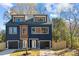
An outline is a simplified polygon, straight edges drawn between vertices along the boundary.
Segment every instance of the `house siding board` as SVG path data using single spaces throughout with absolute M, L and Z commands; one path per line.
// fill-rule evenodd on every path
M 39 38 L 39 40 L 52 40 L 52 33 L 51 29 L 52 31 L 51 25 L 30 25 L 32 26 L 28 26 L 28 33 L 29 31 L 28 36 L 30 38 Z M 31 27 L 49 27 L 49 34 L 31 34 Z
M 7 40 L 19 40 L 20 38 L 20 31 L 18 26 L 16 26 L 17 28 L 17 34 L 9 34 L 9 30 L 8 32 L 9 27 L 14 27 L 12 26 L 6 26 L 6 36 Z
M 30 38 L 38 38 L 38 41 L 43 40 L 48 40 L 52 41 L 52 25 L 50 24 L 44 24 L 46 25 L 42 24 L 36 24 L 38 25 L 31 24 L 33 25 L 28 25 L 28 48 L 32 48 L 31 44 L 32 46 L 32 43 L 30 43 Z M 49 34 L 31 34 L 31 27 L 49 27 Z M 39 43 L 37 43 L 36 48 L 40 49 L 38 48 L 40 48 Z
M 19 40 L 20 42 L 20 27 L 18 26 L 23 25 L 28 25 L 28 41 L 27 39 L 28 43 L 28 48 L 32 47 L 31 46 L 31 43 L 29 41 L 30 38 L 38 38 L 38 41 L 43 40 L 48 40 L 52 41 L 52 25 L 51 24 L 47 24 L 47 15 L 46 18 L 46 22 L 43 23 L 39 22 L 33 22 L 34 19 L 33 18 L 29 19 L 25 22 L 21 22 L 17 23 L 16 22 L 12 22 L 13 19 L 12 19 L 7 23 L 6 24 L 6 41 L 9 40 Z M 49 34 L 31 34 L 31 27 L 49 27 Z M 17 30 L 17 34 L 15 35 L 7 33 L 10 31 L 8 31 L 8 27 L 14 27 L 14 26 L 18 27 Z M 37 48 L 39 48 L 39 44 L 38 46 L 39 43 L 37 43 Z M 20 44 L 19 42 L 19 48 L 20 46 L 21 42 Z

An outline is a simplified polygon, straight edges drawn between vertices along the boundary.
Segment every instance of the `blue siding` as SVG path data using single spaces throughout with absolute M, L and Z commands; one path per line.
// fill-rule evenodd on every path
M 19 25 L 28 25 L 28 47 L 31 47 L 32 43 L 30 41 L 29 43 L 29 38 L 38 38 L 40 40 L 52 40 L 52 25 L 50 24 L 46 24 L 42 23 L 38 22 L 33 22 L 33 18 L 31 19 L 27 20 L 29 21 L 24 22 L 20 22 L 16 23 L 17 22 L 12 22 L 13 19 L 6 24 L 6 39 L 9 40 L 20 40 L 20 30 Z M 31 31 L 31 27 L 49 27 L 49 34 L 32 34 Z M 11 26 L 15 27 L 13 26 L 17 27 L 17 34 L 9 34 L 9 30 L 8 32 L 9 27 L 13 27 Z M 39 43 L 37 43 L 37 48 L 39 48 Z M 45 23 L 47 22 L 47 15 L 46 18 L 46 22 Z M 19 42 L 19 46 L 20 48 L 20 44 Z M 29 46 L 29 44 L 30 44 L 30 45 Z
M 20 30 L 18 26 L 16 26 L 17 28 L 17 34 L 9 34 L 9 27 L 13 27 L 11 26 L 7 26 L 6 29 L 6 36 L 7 40 L 19 40 L 20 38 Z
M 39 40 L 52 40 L 52 26 L 50 25 L 30 25 L 32 26 L 28 26 L 28 32 L 29 38 L 39 38 Z M 49 34 L 31 34 L 31 27 L 49 27 Z

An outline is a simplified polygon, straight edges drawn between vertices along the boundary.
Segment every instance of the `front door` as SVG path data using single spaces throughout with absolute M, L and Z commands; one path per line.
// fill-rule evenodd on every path
M 32 40 L 32 48 L 36 48 L 36 40 Z

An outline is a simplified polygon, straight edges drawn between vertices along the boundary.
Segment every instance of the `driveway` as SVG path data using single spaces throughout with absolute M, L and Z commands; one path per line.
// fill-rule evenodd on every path
M 0 52 L 0 56 L 10 56 L 10 52 L 11 53 L 15 51 L 17 50 L 15 49 L 7 49 L 7 50 Z

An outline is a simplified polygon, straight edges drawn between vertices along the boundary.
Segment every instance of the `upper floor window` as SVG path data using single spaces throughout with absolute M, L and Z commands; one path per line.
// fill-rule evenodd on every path
M 9 27 L 9 34 L 17 34 L 17 27 Z
M 31 33 L 34 34 L 49 34 L 49 27 L 32 27 L 31 29 Z
M 25 20 L 25 16 L 22 16 L 16 15 L 14 16 L 13 17 L 13 22 L 24 22 Z
M 25 21 L 24 18 L 19 18 L 18 17 L 14 18 L 15 20 L 15 22 L 24 22 Z
M 46 16 L 35 16 L 34 18 L 34 22 L 46 22 Z

